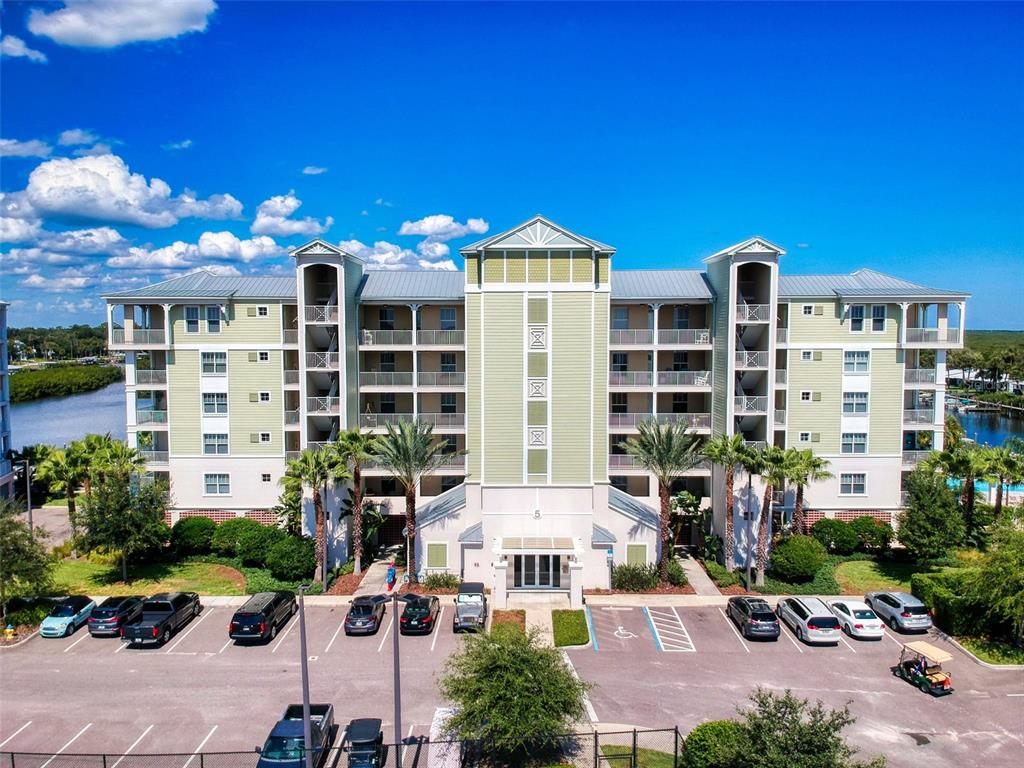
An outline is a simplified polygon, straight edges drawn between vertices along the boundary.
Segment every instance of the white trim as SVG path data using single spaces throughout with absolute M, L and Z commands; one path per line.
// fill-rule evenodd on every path
M 196 304 L 186 304 L 183 308 L 183 313 L 184 333 L 187 335 L 199 335 L 201 331 L 202 314 L 200 311 L 200 305 Z M 195 331 L 189 331 L 188 328 L 189 321 L 188 316 L 188 310 L 195 307 L 197 315 Z M 166 324 L 170 326 L 169 318 L 165 318 Z
M 575 283 L 571 282 L 545 283 L 538 282 L 536 283 L 485 283 L 483 287 L 466 286 L 466 293 L 507 292 L 511 293 L 528 292 L 580 292 L 611 293 L 610 285 L 606 284 L 594 289 L 590 283 L 582 282 Z
M 844 457 L 857 456 L 866 456 L 870 454 L 870 434 L 867 430 L 863 431 L 849 431 L 840 429 L 840 455 Z M 848 452 L 842 451 L 845 435 L 863 435 L 864 439 L 864 451 L 860 452 L 852 451 Z M 857 444 L 853 443 L 854 447 Z

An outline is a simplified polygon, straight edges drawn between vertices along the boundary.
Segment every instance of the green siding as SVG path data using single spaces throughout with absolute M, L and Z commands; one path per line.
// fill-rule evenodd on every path
M 504 281 L 504 259 L 500 253 L 496 253 L 487 255 L 484 260 L 484 283 L 500 283 Z
M 487 394 L 484 409 L 484 453 L 483 480 L 489 484 L 509 483 L 520 484 L 524 482 L 523 473 L 525 422 L 523 385 L 524 379 L 524 360 L 525 316 L 523 295 L 519 293 L 488 293 L 483 296 L 484 330 L 484 371 L 483 392 Z
M 481 370 L 480 304 L 482 299 L 481 294 L 473 293 L 466 295 L 466 362 L 467 378 L 466 409 L 467 477 L 470 481 L 480 482 L 481 472 L 481 393 L 482 389 Z
M 477 256 L 467 256 L 465 260 L 466 283 L 469 285 L 476 285 L 479 281 L 479 261 Z
M 574 252 L 572 262 L 572 282 L 580 282 L 589 283 L 594 281 L 593 274 L 593 260 L 589 253 L 585 252 Z
M 527 453 L 527 457 L 528 465 L 527 470 L 529 474 L 546 474 L 547 470 L 547 449 L 530 449 Z
M 171 455 L 195 455 L 201 453 L 201 408 L 200 383 L 200 352 L 191 350 L 175 350 L 167 352 L 169 420 L 169 446 Z M 229 398 L 229 410 L 231 405 Z
M 522 283 L 526 281 L 526 256 L 525 252 L 519 251 L 507 252 L 506 271 L 506 282 L 513 283 Z
M 548 317 L 547 298 L 528 298 L 528 312 L 529 322 L 533 324 L 547 324 Z
M 571 277 L 570 272 L 570 258 L 568 253 L 558 252 L 560 253 L 552 253 L 550 260 L 550 282 L 569 282 Z
M 548 372 L 547 370 L 548 356 L 546 352 L 530 352 L 528 355 L 528 375 L 531 377 L 546 377 Z
M 547 402 L 541 401 L 529 401 L 527 404 L 528 420 L 528 424 L 534 426 L 543 426 L 548 423 Z
M 602 284 L 607 284 L 609 280 L 610 263 L 611 259 L 607 256 L 598 256 L 598 282 Z
M 871 333 L 871 303 L 865 306 L 865 332 L 851 332 L 849 318 L 842 318 L 842 304 L 832 299 L 796 300 L 789 302 L 789 343 L 792 348 L 800 345 L 831 344 L 839 343 L 854 346 L 859 344 L 894 343 L 898 341 L 902 312 L 897 304 L 886 304 L 886 324 L 884 333 Z M 804 315 L 802 309 L 805 304 L 823 308 L 821 315 Z
M 869 397 L 869 454 L 898 453 L 902 450 L 902 389 L 903 367 L 898 349 L 873 349 L 871 353 L 871 391 Z
M 249 363 L 247 351 L 228 351 L 228 374 L 229 378 L 228 403 L 230 428 L 229 435 L 230 454 L 235 455 L 270 455 L 279 454 L 283 451 L 282 438 L 283 400 L 281 351 L 275 350 L 270 352 L 270 363 Z M 269 390 L 271 399 L 270 403 L 252 402 L 251 394 Z M 251 442 L 251 434 L 269 431 L 272 443 Z
M 585 484 L 591 482 L 591 462 L 590 451 L 581 448 L 588 445 L 587 435 L 590 430 L 589 422 L 592 417 L 590 391 L 593 384 L 592 292 L 566 292 L 553 295 L 551 338 L 552 375 L 549 381 L 549 394 L 552 412 L 551 417 L 552 483 Z M 606 411 L 604 399 L 602 405 Z
M 282 325 L 282 308 L 279 301 L 254 301 L 232 302 L 227 306 L 226 314 L 222 314 L 221 333 L 207 334 L 206 305 L 200 305 L 200 332 L 195 334 L 185 333 L 184 306 L 176 304 L 170 311 L 172 334 L 171 340 L 176 344 L 253 344 L 263 343 L 279 345 L 281 341 Z M 251 317 L 247 314 L 250 307 L 254 309 L 259 306 L 268 306 L 268 317 Z
M 528 278 L 529 282 L 545 283 L 548 282 L 548 260 L 546 254 L 534 255 L 528 259 Z
M 816 453 L 839 453 L 840 444 L 842 387 L 842 350 L 822 350 L 822 361 L 802 362 L 796 357 L 789 368 L 787 445 L 803 448 L 812 447 Z M 799 442 L 799 432 L 820 433 L 820 442 L 812 444 Z M 810 402 L 801 402 L 800 393 L 803 389 L 814 393 Z M 815 399 L 819 392 L 821 399 Z
M 593 293 L 594 320 L 593 346 L 594 350 L 592 379 L 593 383 L 592 415 L 593 421 L 592 439 L 593 461 L 593 481 L 598 482 L 607 480 L 608 429 L 607 429 L 609 402 L 607 393 L 609 361 L 608 351 L 610 302 L 608 293 Z

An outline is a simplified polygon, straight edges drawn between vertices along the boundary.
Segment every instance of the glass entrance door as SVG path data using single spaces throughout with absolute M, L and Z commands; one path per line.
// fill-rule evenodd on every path
M 556 588 L 560 587 L 561 565 L 562 556 L 558 555 L 515 555 L 513 563 L 513 583 L 515 588 L 535 589 Z

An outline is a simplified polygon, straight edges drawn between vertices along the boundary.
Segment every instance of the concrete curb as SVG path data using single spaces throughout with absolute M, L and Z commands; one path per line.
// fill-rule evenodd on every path
M 201 595 L 199 600 L 204 607 L 235 606 L 244 604 L 252 595 L 246 595 L 227 596 L 221 595 Z M 304 601 L 307 606 L 333 606 L 348 605 L 354 596 L 348 595 L 314 595 L 305 597 Z M 110 596 L 90 596 L 90 598 L 98 603 Z
M 939 633 L 942 639 L 948 641 L 959 649 L 975 663 L 986 668 L 997 671 L 1024 671 L 1024 664 L 993 664 L 982 660 L 961 644 L 955 638 L 940 631 Z
M 0 651 L 7 649 L 11 649 L 16 648 L 26 643 L 34 637 L 40 632 L 36 629 L 26 637 L 14 643 L 4 645 L 0 645 Z

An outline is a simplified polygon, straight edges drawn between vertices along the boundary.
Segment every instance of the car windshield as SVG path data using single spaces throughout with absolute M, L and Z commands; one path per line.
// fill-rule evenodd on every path
M 143 612 L 148 613 L 169 613 L 173 611 L 171 604 L 165 601 L 146 601 L 143 606 Z
M 54 607 L 48 616 L 55 617 L 71 617 L 75 615 L 76 611 L 74 606 L 65 604 L 61 604 Z
M 262 756 L 269 759 L 284 759 L 299 760 L 302 756 L 302 745 L 303 741 L 302 737 L 271 737 L 266 742 L 263 749 Z
M 425 604 L 411 604 L 406 607 L 405 612 L 409 617 L 422 617 L 427 615 L 429 611 L 429 605 Z
M 363 617 L 370 616 L 373 611 L 373 607 L 367 604 L 357 604 L 351 606 L 349 614 L 356 617 Z
M 853 612 L 854 617 L 858 619 L 876 619 L 877 617 L 873 611 L 865 609 L 854 609 Z
M 106 618 L 110 617 L 115 616 L 117 612 L 117 608 L 105 608 L 101 607 L 93 610 L 92 617 L 97 618 Z
M 764 611 L 758 610 L 753 613 L 752 617 L 755 621 L 766 622 L 773 622 L 777 620 L 775 614 L 769 611 Z
M 479 594 L 460 594 L 457 599 L 458 603 L 464 605 L 482 605 L 483 600 L 483 596 Z
M 814 617 L 808 621 L 809 623 L 820 629 L 835 628 L 839 626 L 838 620 L 833 617 Z
M 904 610 L 912 615 L 925 615 L 928 613 L 928 609 L 924 605 L 920 606 L 907 606 Z

